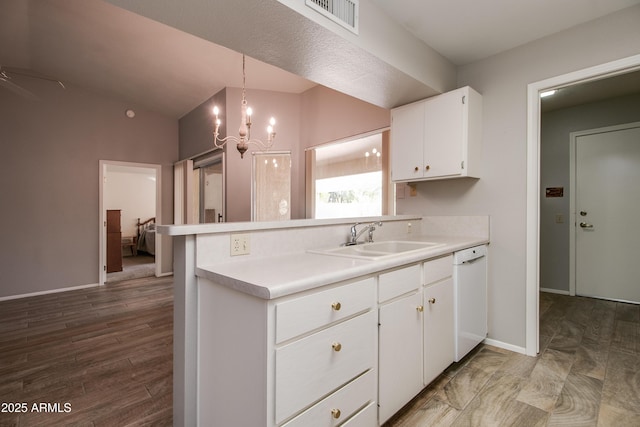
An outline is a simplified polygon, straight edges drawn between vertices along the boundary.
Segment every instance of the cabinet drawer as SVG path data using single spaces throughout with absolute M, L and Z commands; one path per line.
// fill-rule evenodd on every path
M 424 263 L 424 284 L 430 284 L 444 279 L 452 276 L 453 270 L 453 259 L 452 254 L 444 257 L 428 261 Z
M 276 366 L 275 381 L 276 422 L 279 423 L 345 384 L 364 372 L 374 367 L 376 354 L 377 319 L 374 310 L 286 345 L 276 350 L 275 361 Z
M 372 403 L 363 409 L 353 417 L 340 426 L 343 427 L 369 427 L 378 425 L 377 417 L 376 404 Z
M 375 401 L 375 373 L 372 371 L 368 371 L 360 377 L 316 404 L 284 425 L 282 427 L 333 427 L 342 423 L 369 403 Z
M 403 268 L 392 272 L 384 273 L 379 276 L 379 294 L 378 298 L 379 302 L 383 302 L 411 291 L 417 289 L 421 286 L 420 275 L 420 265 L 414 265 L 409 267 Z
M 276 309 L 276 344 L 358 313 L 372 308 L 375 303 L 375 282 L 374 277 L 356 282 L 277 304 Z

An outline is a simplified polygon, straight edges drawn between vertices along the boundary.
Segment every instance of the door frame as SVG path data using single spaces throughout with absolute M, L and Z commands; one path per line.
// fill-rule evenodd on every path
M 577 138 L 590 135 L 613 132 L 623 130 L 636 128 L 640 127 L 640 122 L 634 122 L 625 124 L 602 127 L 573 132 L 570 133 L 570 215 L 573 221 L 573 226 L 569 227 L 570 234 L 569 249 L 569 261 L 570 265 L 569 272 L 569 296 L 575 296 L 577 288 L 576 277 L 577 273 L 576 246 L 576 225 L 578 221 L 576 209 L 577 204 L 576 199 L 577 194 L 576 189 L 577 182 L 576 177 L 576 148 Z
M 539 352 L 539 274 L 540 266 L 539 262 L 540 240 L 540 196 L 541 192 L 540 181 L 540 93 L 547 90 L 555 89 L 632 71 L 640 68 L 640 54 L 629 57 L 528 84 L 527 89 L 527 166 L 526 207 L 525 286 L 525 351 L 527 355 L 534 356 Z
M 162 182 L 161 165 L 155 164 L 138 163 L 118 161 L 100 160 L 99 163 L 99 254 L 98 265 L 99 285 L 104 285 L 106 281 L 107 275 L 105 267 L 106 265 L 106 215 L 104 207 L 104 185 L 107 173 L 107 166 L 121 166 L 135 168 L 143 168 L 154 169 L 156 174 L 155 189 L 156 195 L 155 212 L 156 224 L 162 224 L 162 201 L 161 196 Z M 159 239 L 155 240 L 155 275 L 159 278 L 162 274 L 162 246 Z

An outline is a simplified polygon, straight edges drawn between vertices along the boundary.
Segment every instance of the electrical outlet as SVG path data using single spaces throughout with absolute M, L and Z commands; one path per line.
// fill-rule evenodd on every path
M 231 243 L 230 254 L 231 256 L 244 255 L 248 255 L 250 252 L 250 235 L 246 233 L 241 234 L 231 234 Z

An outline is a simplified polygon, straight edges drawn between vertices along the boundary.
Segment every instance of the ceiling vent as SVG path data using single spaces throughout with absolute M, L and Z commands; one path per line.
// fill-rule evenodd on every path
M 306 5 L 317 11 L 325 16 L 358 35 L 358 16 L 359 0 L 305 0 Z

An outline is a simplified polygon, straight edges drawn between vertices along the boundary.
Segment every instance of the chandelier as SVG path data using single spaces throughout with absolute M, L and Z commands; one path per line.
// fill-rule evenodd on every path
M 241 124 L 239 128 L 239 136 L 229 136 L 219 139 L 219 128 L 221 124 L 219 117 L 219 110 L 217 106 L 214 106 L 213 113 L 215 117 L 214 142 L 214 146 L 221 149 L 227 142 L 234 142 L 242 158 L 247 149 L 249 144 L 254 144 L 262 151 L 268 150 L 273 145 L 273 141 L 275 137 L 275 119 L 271 116 L 267 130 L 267 139 L 266 143 L 258 139 L 251 139 L 251 123 L 252 109 L 248 107 L 245 95 L 245 54 L 242 55 L 243 63 L 242 69 L 243 77 L 242 93 L 241 112 Z

